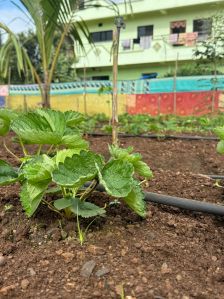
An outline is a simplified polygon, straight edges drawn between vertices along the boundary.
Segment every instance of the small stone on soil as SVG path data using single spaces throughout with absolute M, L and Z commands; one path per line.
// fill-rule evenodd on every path
M 139 258 L 134 257 L 132 260 L 133 265 L 134 264 L 138 264 L 140 260 L 139 259 Z
M 98 291 L 97 290 L 93 292 L 93 296 L 96 297 L 101 297 L 102 294 Z
M 67 252 L 65 252 L 61 254 L 65 259 L 67 261 L 71 261 L 74 257 L 75 255 L 73 253 Z
M 36 274 L 36 273 L 33 268 L 29 268 L 27 269 L 30 275 L 31 276 L 35 276 Z
M 89 278 L 91 275 L 96 265 L 95 261 L 91 260 L 87 262 L 83 265 L 83 266 L 80 273 L 82 277 Z
M 0 267 L 5 265 L 6 263 L 6 258 L 2 255 L 0 253 Z
M 57 256 L 58 255 L 62 255 L 63 251 L 64 250 L 60 249 L 56 251 Z
M 14 283 L 13 285 L 5 286 L 7 287 L 2 287 L 0 290 L 0 294 L 5 295 L 7 295 L 9 292 L 10 291 L 16 288 L 16 286 Z
M 99 277 L 103 276 L 109 273 L 110 271 L 111 270 L 107 267 L 104 267 L 104 266 L 96 272 L 96 276 Z
M 162 274 L 166 274 L 171 272 L 171 269 L 169 269 L 167 263 L 163 263 L 161 267 L 161 272 Z
M 145 277 L 142 277 L 142 279 L 143 283 L 147 283 L 148 281 L 149 280 Z
M 139 285 L 139 287 L 138 285 L 135 289 L 135 291 L 137 294 L 144 293 L 144 291 L 143 287 Z
M 105 254 L 105 250 L 103 248 L 93 245 L 89 245 L 87 249 L 89 253 L 91 253 L 95 255 L 103 255 Z
M 139 249 L 142 247 L 142 244 L 140 243 L 136 243 L 135 246 L 138 250 Z
M 21 282 L 21 288 L 25 290 L 25 288 L 26 290 L 29 285 L 30 284 L 28 280 L 27 279 L 23 279 Z

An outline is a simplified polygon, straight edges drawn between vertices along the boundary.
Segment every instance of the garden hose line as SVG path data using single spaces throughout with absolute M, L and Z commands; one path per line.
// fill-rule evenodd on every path
M 179 208 L 192 211 L 199 212 L 216 215 L 219 216 L 224 216 L 224 206 L 206 202 L 203 202 L 196 200 L 182 198 L 159 194 L 150 192 L 144 192 L 146 202 L 151 202 Z M 96 189 L 97 191 L 104 192 L 105 188 L 101 185 L 99 184 Z M 88 187 L 90 183 L 86 183 L 84 187 Z
M 208 177 L 212 179 L 216 179 L 214 180 L 219 179 L 224 180 L 224 175 L 205 175 Z
M 199 136 L 179 135 L 181 136 L 171 135 L 153 134 L 144 134 L 140 135 L 128 134 L 121 134 L 123 133 L 119 134 L 118 133 L 119 137 L 127 138 L 136 137 L 142 138 L 161 139 L 170 139 L 189 140 L 202 140 L 219 141 L 220 139 L 216 137 L 212 136 Z M 98 137 L 102 136 L 106 136 L 110 137 L 111 136 L 110 134 L 102 133 L 97 133 L 93 132 L 91 133 L 87 133 L 87 135 Z

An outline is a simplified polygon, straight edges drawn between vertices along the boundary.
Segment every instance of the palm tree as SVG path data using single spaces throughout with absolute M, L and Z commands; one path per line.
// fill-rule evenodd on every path
M 0 28 L 4 30 L 8 35 L 7 41 L 2 46 L 0 52 L 0 70 L 3 76 L 6 76 L 9 68 L 10 56 L 11 51 L 15 48 L 17 57 L 17 67 L 20 74 L 29 69 L 31 70 L 32 76 L 39 86 L 42 98 L 42 103 L 43 107 L 50 107 L 50 86 L 62 46 L 67 36 L 70 36 L 83 47 L 81 35 L 84 35 L 90 42 L 88 29 L 84 22 L 77 16 L 79 1 L 75 0 L 19 0 L 21 5 L 19 6 L 34 25 L 37 37 L 41 63 L 42 75 L 37 71 L 26 51 L 25 47 L 20 43 L 15 33 L 12 32 L 9 27 L 2 23 L 0 23 Z M 60 37 L 55 48 L 53 41 L 55 36 L 58 31 L 60 31 Z
M 18 39 L 15 33 L 12 32 L 8 26 L 0 22 L 0 29 L 3 29 L 8 35 L 8 39 L 2 46 L 0 50 L 0 71 L 2 76 L 6 77 L 8 73 L 10 61 L 10 55 L 12 50 L 16 50 L 17 60 L 17 66 L 19 74 L 26 73 L 29 68 L 33 78 L 39 86 L 42 98 L 42 103 L 43 107 L 50 107 L 50 87 L 59 56 L 62 46 L 67 36 L 71 37 L 80 44 L 81 48 L 84 49 L 82 38 L 83 35 L 90 43 L 91 41 L 88 29 L 85 23 L 78 17 L 77 12 L 79 10 L 80 0 L 19 0 L 20 5 L 16 4 L 30 20 L 33 23 L 36 33 L 40 55 L 42 74 L 39 73 L 33 64 L 25 49 Z M 116 4 L 113 0 L 102 0 L 100 5 L 97 1 L 91 0 L 85 0 L 85 7 L 106 7 L 109 9 L 113 10 L 116 15 L 119 15 L 119 10 Z M 61 34 L 56 47 L 53 42 L 55 36 L 58 30 Z M 130 5 L 131 0 L 124 0 L 125 7 L 129 1 Z

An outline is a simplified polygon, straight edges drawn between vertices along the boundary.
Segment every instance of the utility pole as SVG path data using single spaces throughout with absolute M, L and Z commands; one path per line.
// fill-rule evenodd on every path
M 117 86 L 118 72 L 118 56 L 119 50 L 120 34 L 121 28 L 125 29 L 125 25 L 124 20 L 122 16 L 119 16 L 115 18 L 115 26 L 116 26 L 113 32 L 113 84 L 112 105 L 112 144 L 114 145 L 118 145 L 118 90 Z

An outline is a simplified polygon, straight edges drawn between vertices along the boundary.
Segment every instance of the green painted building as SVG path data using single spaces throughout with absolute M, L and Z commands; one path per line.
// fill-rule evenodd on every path
M 173 72 L 176 62 L 179 68 L 182 64 L 189 65 L 193 58 L 193 50 L 198 40 L 205 40 L 212 32 L 212 16 L 221 12 L 224 7 L 224 0 L 218 0 L 132 0 L 132 14 L 129 7 L 126 7 L 123 0 L 114 0 L 117 4 L 121 15 L 123 15 L 126 23 L 126 28 L 121 30 L 119 54 L 119 79 L 137 79 L 150 76 L 154 73 L 161 77 L 169 72 Z M 77 74 L 80 79 L 106 80 L 111 79 L 112 69 L 112 61 L 111 52 L 115 13 L 111 10 L 107 8 L 86 8 L 87 2 L 82 0 L 80 8 L 79 15 L 84 19 L 88 26 L 95 44 L 95 48 L 85 43 L 85 54 L 77 45 L 75 48 L 77 59 L 75 66 L 77 70 Z M 104 3 L 100 0 L 91 2 L 94 3 Z

